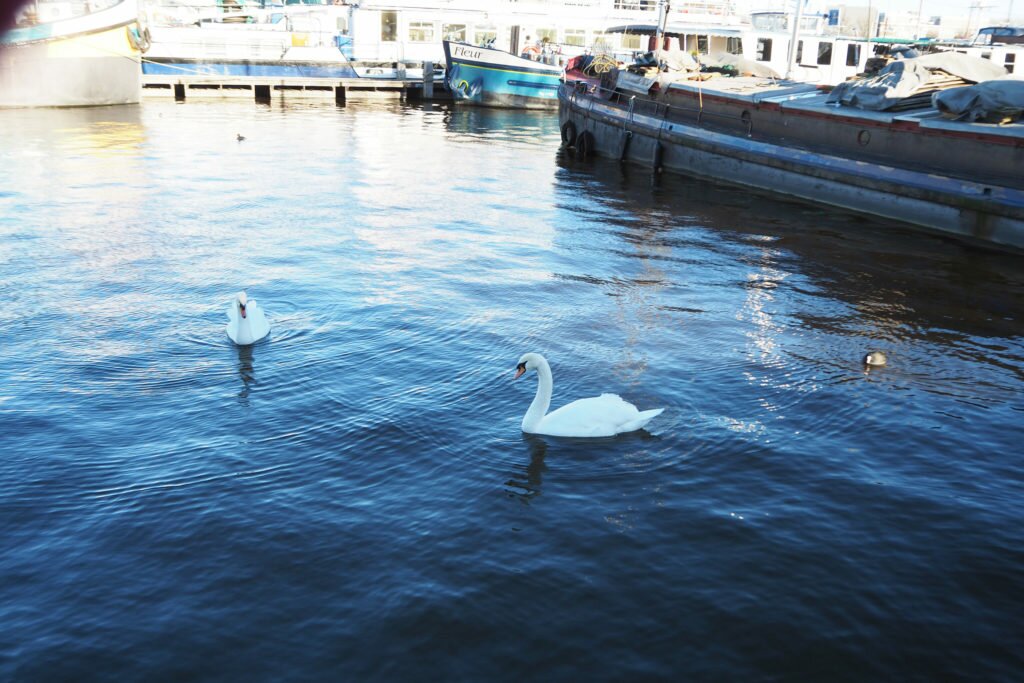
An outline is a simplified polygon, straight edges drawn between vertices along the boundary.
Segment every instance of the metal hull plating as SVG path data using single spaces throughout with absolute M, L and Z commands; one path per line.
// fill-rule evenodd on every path
M 352 66 L 342 61 L 334 64 L 301 62 L 268 62 L 243 60 L 233 61 L 226 60 L 209 62 L 198 60 L 147 59 L 143 66 L 143 73 L 147 75 L 178 76 L 196 76 L 203 75 L 232 77 L 293 78 L 358 78 L 359 76 Z
M 522 58 L 497 50 L 444 41 L 446 64 L 446 82 L 456 102 L 473 105 L 530 109 L 555 109 L 558 105 L 558 88 L 562 78 L 562 68 Z
M 127 28 L 137 22 L 137 7 L 134 1 L 126 1 L 109 9 L 81 16 L 14 30 L 4 35 L 0 43 L 0 107 L 36 107 L 87 106 L 136 103 L 140 100 L 140 54 L 129 41 Z
M 968 240 L 1024 249 L 1024 190 L 920 171 L 800 149 L 796 146 L 757 141 L 745 136 L 713 131 L 697 125 L 668 121 L 660 116 L 642 114 L 600 98 L 578 92 L 571 83 L 561 86 L 559 116 L 564 131 L 571 122 L 577 141 L 586 134 L 587 152 L 679 173 L 759 189 L 856 212 L 904 222 Z

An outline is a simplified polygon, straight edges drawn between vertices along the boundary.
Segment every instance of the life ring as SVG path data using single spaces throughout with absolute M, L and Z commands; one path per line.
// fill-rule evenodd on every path
M 576 140 L 576 127 L 572 121 L 566 121 L 561 128 L 561 137 L 563 145 L 567 147 L 573 147 Z
M 582 131 L 579 135 L 576 141 L 576 158 L 579 160 L 587 160 L 593 157 L 595 140 L 593 134 L 588 131 Z
M 522 52 L 522 56 L 531 55 L 541 55 L 541 49 L 534 45 L 531 45 L 524 48 Z

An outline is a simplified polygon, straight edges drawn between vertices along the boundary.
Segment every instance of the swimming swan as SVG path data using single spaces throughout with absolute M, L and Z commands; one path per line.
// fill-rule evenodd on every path
M 271 329 L 263 311 L 255 300 L 247 300 L 246 294 L 243 290 L 237 294 L 235 300 L 227 311 L 229 322 L 226 329 L 227 335 L 235 344 L 244 346 L 252 344 L 266 336 Z
M 528 370 L 536 370 L 538 375 L 538 391 L 522 421 L 522 431 L 527 433 L 566 437 L 605 437 L 636 430 L 645 426 L 653 418 L 662 413 L 664 409 L 641 411 L 615 394 L 603 394 L 598 397 L 577 400 L 547 414 L 552 394 L 553 383 L 550 366 L 544 357 L 535 353 L 526 353 L 519 360 L 514 379 L 520 377 Z

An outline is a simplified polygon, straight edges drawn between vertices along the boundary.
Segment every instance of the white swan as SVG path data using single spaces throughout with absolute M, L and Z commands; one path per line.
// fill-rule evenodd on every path
M 522 421 L 522 432 L 565 437 L 605 437 L 636 430 L 645 426 L 653 418 L 662 413 L 664 409 L 641 411 L 615 394 L 603 394 L 598 397 L 576 400 L 546 415 L 551 399 L 553 386 L 551 369 L 545 358 L 537 353 L 526 353 L 519 360 L 514 379 L 518 378 L 528 370 L 536 370 L 538 375 L 538 391 Z
M 266 336 L 271 329 L 263 311 L 255 300 L 248 300 L 245 291 L 237 293 L 234 301 L 227 311 L 229 321 L 226 331 L 230 339 L 237 345 L 250 345 Z

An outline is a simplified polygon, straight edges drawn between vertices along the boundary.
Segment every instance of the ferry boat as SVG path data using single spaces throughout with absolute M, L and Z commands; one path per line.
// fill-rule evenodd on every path
M 482 46 L 476 46 L 445 40 L 443 44 L 445 55 L 445 73 L 446 83 L 456 102 L 484 106 L 530 109 L 556 109 L 558 105 L 557 92 L 564 71 L 562 67 L 542 61 L 514 55 L 504 51 Z M 541 50 L 530 45 L 537 57 L 542 57 Z
M 914 99 L 912 107 L 876 111 L 843 106 L 813 84 L 753 77 L 721 78 L 706 80 L 679 79 L 643 93 L 619 87 L 615 78 L 606 79 L 602 88 L 569 82 L 559 87 L 559 116 L 563 140 L 582 159 L 593 154 L 723 182 L 919 226 L 967 240 L 1019 249 L 1024 248 L 1024 176 L 1020 172 L 1024 149 L 1024 123 L 982 122 L 949 119 L 932 105 L 930 96 Z M 1018 111 L 1024 108 L 1024 82 L 1009 80 L 995 82 L 1008 93 L 1000 102 L 1018 101 Z
M 0 36 L 0 107 L 50 107 L 87 106 L 136 103 L 140 100 L 140 55 L 148 44 L 146 30 L 139 27 L 138 7 L 135 0 L 94 0 L 88 3 L 74 3 L 37 0 L 23 6 L 13 29 Z

